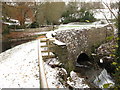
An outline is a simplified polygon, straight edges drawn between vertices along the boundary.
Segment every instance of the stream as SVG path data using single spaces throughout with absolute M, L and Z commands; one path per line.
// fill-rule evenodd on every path
M 105 85 L 109 84 L 111 85 L 107 87 L 114 86 L 114 82 L 112 78 L 108 73 L 106 69 L 103 69 L 99 67 L 96 68 L 95 66 L 91 67 L 86 67 L 76 64 L 75 70 L 74 71 L 80 78 L 84 78 L 85 80 L 86 85 L 87 85 L 92 88 L 104 88 L 105 86 Z M 53 49 L 52 47 L 51 49 L 56 56 L 57 56 L 59 61 L 60 61 L 61 64 L 62 62 L 62 67 L 66 69 L 65 70 L 68 72 L 69 67 L 68 66 L 68 60 L 69 62 L 68 56 L 68 52 L 66 46 L 60 46 L 54 45 Z M 74 84 L 76 85 L 75 82 Z M 78 83 L 77 81 L 76 83 Z M 78 85 L 77 87 L 79 87 Z

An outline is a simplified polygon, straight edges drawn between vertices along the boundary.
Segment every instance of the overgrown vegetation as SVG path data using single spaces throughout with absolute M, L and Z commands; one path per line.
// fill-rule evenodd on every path
M 39 27 L 39 23 L 35 21 L 36 22 L 30 23 L 32 24 L 28 27 L 33 28 L 38 28 Z
M 77 3 L 70 2 L 72 3 L 69 3 L 66 10 L 63 14 L 62 16 L 61 23 L 65 23 L 64 24 L 72 22 L 94 22 L 96 19 L 95 20 L 93 12 L 89 9 L 85 8 L 87 7 L 82 7 L 79 9 L 76 4 Z
M 112 71 L 116 73 L 113 73 L 114 79 L 115 79 L 115 86 L 110 88 L 114 88 L 114 90 L 119 90 L 120 87 L 120 2 L 115 3 L 116 5 L 115 8 L 118 8 L 118 17 L 116 18 L 116 22 L 115 25 L 117 28 L 118 32 L 117 32 L 117 37 L 115 38 L 115 41 L 117 42 L 117 45 L 114 46 L 112 47 L 115 47 L 116 49 L 115 51 L 113 51 L 113 54 L 111 54 L 110 56 L 113 56 L 115 60 L 114 60 L 114 62 L 110 65 L 113 66 L 115 68 L 115 71 Z M 110 83 L 107 84 L 103 86 L 107 88 L 110 86 Z M 113 39 L 113 37 L 109 37 L 108 39 Z M 111 7 L 114 8 L 113 6 Z M 113 4 L 112 5 L 113 5 Z
M 118 15 L 117 25 L 118 29 L 118 35 L 117 42 L 118 44 L 116 52 L 116 62 L 114 62 L 114 64 L 116 68 L 114 76 L 115 78 L 115 88 L 118 88 L 116 89 L 120 88 L 120 1 L 118 4 L 119 8 Z
M 10 30 L 9 32 L 9 29 L 7 25 L 3 25 L 2 28 L 3 31 L 2 32 L 3 36 L 5 34 L 9 34 Z

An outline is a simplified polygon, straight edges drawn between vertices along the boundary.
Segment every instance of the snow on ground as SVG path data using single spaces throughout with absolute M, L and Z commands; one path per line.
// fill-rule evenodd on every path
M 59 74 L 61 70 L 62 71 L 65 69 L 62 68 L 57 68 L 59 67 L 53 68 L 51 68 L 48 64 L 44 63 L 45 69 L 46 73 L 45 71 L 48 84 L 48 87 L 51 88 L 65 88 L 64 84 L 63 86 L 62 84 L 59 80 L 60 78 Z M 67 70 L 65 70 L 65 71 L 66 71 Z M 66 72 L 66 74 L 67 74 L 67 73 Z
M 42 53 L 44 52 L 40 53 L 43 55 L 41 56 L 48 56 L 48 52 L 46 52 Z M 51 51 L 49 54 L 50 55 L 54 55 Z
M 96 22 L 93 23 L 85 23 L 83 24 L 79 23 L 75 24 L 77 23 L 72 23 L 61 25 L 60 25 L 58 29 L 54 30 L 57 31 L 59 31 L 73 29 L 77 29 L 75 30 L 80 29 L 82 30 L 83 29 L 90 29 L 92 27 L 96 27 L 96 28 L 100 27 L 98 28 L 103 27 L 109 24 L 105 23 L 107 24 L 99 24 L 98 22 L 94 23 Z
M 115 16 L 110 11 L 109 9 L 97 9 L 94 12 L 97 12 L 95 13 L 95 18 L 97 18 L 97 19 L 105 19 L 106 20 L 106 18 L 108 19 L 115 19 L 115 16 L 117 16 L 118 9 L 111 9 L 112 12 L 115 14 Z M 106 17 L 106 18 L 105 17 Z
M 19 25 L 19 23 L 15 23 L 3 22 L 4 24 L 13 25 Z
M 38 60 L 37 41 L 33 41 L 28 43 L 27 43 L 17 46 L 14 48 L 7 50 L 7 51 L 0 54 L 1 61 L 0 62 L 0 88 L 38 88 L 40 87 L 39 80 Z
M 38 88 L 40 87 L 39 78 L 38 58 L 38 41 L 36 40 L 34 41 L 33 41 L 23 44 L 17 46 L 2 53 L 0 55 L 1 60 L 0 61 L 0 88 Z M 64 87 L 59 80 L 60 77 L 59 76 L 60 71 L 64 71 L 64 69 L 62 68 L 51 68 L 50 65 L 55 64 L 59 64 L 59 63 L 54 57 L 53 59 L 49 61 L 49 66 L 46 61 L 45 63 L 44 61 L 45 72 L 46 70 L 46 75 L 49 87 L 50 88 L 62 88 Z
M 47 31 L 45 32 L 38 32 L 34 33 L 35 35 L 44 34 L 49 33 Z
M 57 45 L 66 45 L 66 44 L 62 42 L 55 39 L 52 35 L 56 34 L 55 33 L 55 31 L 51 31 L 47 33 L 46 36 L 48 38 L 55 41 L 52 42 Z
M 70 77 L 68 77 L 68 79 L 67 83 L 74 88 L 90 88 L 86 83 L 85 85 L 85 81 L 84 78 L 81 78 L 77 75 L 78 74 L 73 71 L 70 72 Z M 70 80 L 70 78 L 71 78 L 71 79 Z
M 104 68 L 103 70 L 97 78 L 96 76 L 96 79 L 94 81 L 95 85 L 99 87 L 100 88 L 105 88 L 103 86 L 106 84 L 110 84 L 109 88 L 110 86 L 114 86 L 114 83 L 111 77 Z

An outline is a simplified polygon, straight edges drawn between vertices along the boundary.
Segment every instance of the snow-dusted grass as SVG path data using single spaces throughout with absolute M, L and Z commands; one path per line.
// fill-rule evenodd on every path
M 62 25 L 59 26 L 58 29 L 54 30 L 56 31 L 60 31 L 72 29 L 82 29 L 80 30 L 85 29 L 89 29 L 93 27 L 98 28 L 103 27 L 107 25 L 108 25 L 108 23 L 104 24 L 100 24 L 100 22 L 95 22 L 93 23 L 85 23 L 83 24 L 79 23 L 75 24 L 77 23 L 71 23 L 73 24 L 70 23 Z

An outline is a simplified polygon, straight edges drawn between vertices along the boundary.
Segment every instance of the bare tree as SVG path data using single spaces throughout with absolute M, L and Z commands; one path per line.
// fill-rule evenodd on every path
M 58 24 L 58 22 L 64 10 L 65 2 L 41 2 L 43 3 L 38 3 L 37 6 L 36 20 L 40 25 L 47 24 Z
M 47 2 L 46 5 L 47 3 L 46 8 L 45 12 L 46 11 L 45 13 L 47 21 L 52 24 L 58 24 L 59 22 L 58 21 L 61 17 L 64 10 L 65 3 L 63 2 Z
M 4 17 L 7 18 L 11 19 L 15 19 L 19 21 L 21 26 L 24 27 L 25 26 L 25 22 L 27 18 L 31 19 L 32 21 L 33 17 L 33 13 L 30 7 L 31 3 L 29 2 L 18 2 L 14 3 L 3 3 L 2 8 L 4 9 L 2 11 L 4 12 L 2 12 Z

